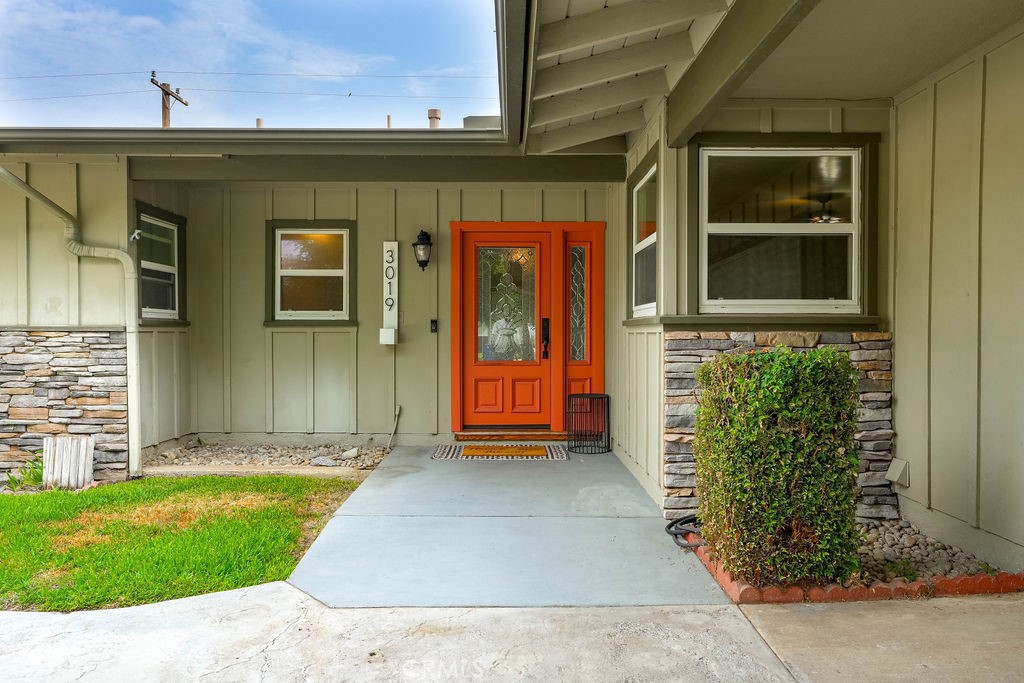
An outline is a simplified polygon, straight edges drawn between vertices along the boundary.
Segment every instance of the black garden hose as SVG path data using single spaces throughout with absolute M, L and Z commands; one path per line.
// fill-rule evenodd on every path
M 686 534 L 700 534 L 700 529 L 701 523 L 696 513 L 690 513 L 668 523 L 665 530 L 670 535 L 677 546 L 690 549 L 706 545 L 705 541 L 701 540 L 695 543 L 690 543 L 683 540 Z

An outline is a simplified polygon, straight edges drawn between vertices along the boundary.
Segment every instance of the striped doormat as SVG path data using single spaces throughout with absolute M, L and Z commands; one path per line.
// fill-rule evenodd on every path
M 546 445 L 528 444 L 526 445 L 438 445 L 435 449 L 431 459 L 444 460 L 568 460 L 567 447 L 560 445 Z

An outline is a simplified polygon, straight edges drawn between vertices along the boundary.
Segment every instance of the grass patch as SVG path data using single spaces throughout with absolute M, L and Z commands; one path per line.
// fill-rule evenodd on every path
M 26 496 L 0 496 L 0 608 L 61 611 L 136 605 L 285 579 L 335 510 L 358 484 L 350 481 L 288 476 L 255 476 L 141 480 L 101 487 L 78 493 L 55 491 Z

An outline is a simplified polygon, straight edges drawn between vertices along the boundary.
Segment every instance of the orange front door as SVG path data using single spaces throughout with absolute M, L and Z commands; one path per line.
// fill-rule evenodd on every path
M 452 430 L 529 428 L 562 432 L 565 427 L 565 398 L 568 393 L 603 392 L 603 223 L 488 223 L 452 222 Z
M 553 348 L 551 272 L 552 260 L 550 235 L 543 233 L 493 233 L 469 234 L 464 241 L 462 259 L 463 319 L 463 425 L 469 427 L 512 427 L 551 428 L 551 408 L 552 358 L 557 358 L 561 348 Z

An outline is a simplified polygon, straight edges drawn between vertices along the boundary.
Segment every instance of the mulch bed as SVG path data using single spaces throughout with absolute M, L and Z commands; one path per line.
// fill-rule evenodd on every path
M 1024 573 L 1017 574 L 1004 572 L 972 574 L 953 577 L 939 576 L 908 582 L 902 578 L 886 582 L 877 581 L 869 585 L 854 584 L 847 586 L 832 584 L 825 586 L 766 586 L 758 588 L 736 579 L 709 555 L 706 545 L 692 549 L 732 601 L 738 604 L 761 604 L 811 602 L 816 603 L 857 601 L 1009 593 L 1024 591 Z M 698 543 L 703 541 L 701 535 L 692 533 L 685 536 L 687 543 Z

